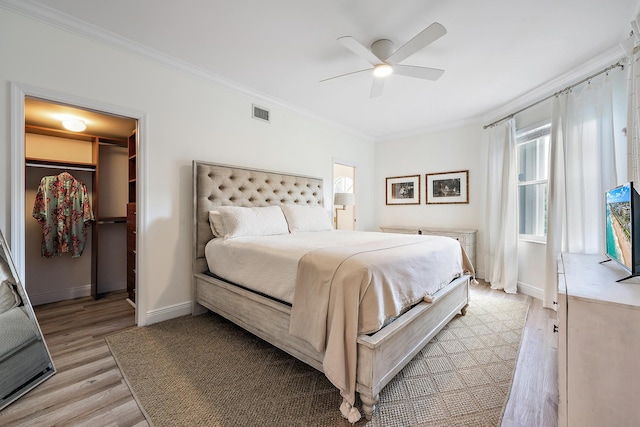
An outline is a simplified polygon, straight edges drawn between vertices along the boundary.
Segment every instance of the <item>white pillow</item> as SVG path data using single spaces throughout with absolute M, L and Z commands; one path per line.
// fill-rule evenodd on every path
M 294 232 L 329 231 L 334 229 L 327 213 L 322 206 L 318 205 L 314 206 L 291 204 L 284 204 L 280 206 L 288 223 L 289 231 L 293 233 Z
M 262 236 L 288 234 L 289 232 L 286 220 L 281 209 L 276 205 L 272 206 L 247 208 L 249 207 L 223 206 L 216 208 L 221 215 L 224 225 L 224 238 L 230 238 L 248 236 Z
M 226 233 L 222 216 L 219 211 L 209 211 L 209 221 L 212 233 L 216 237 L 223 237 Z

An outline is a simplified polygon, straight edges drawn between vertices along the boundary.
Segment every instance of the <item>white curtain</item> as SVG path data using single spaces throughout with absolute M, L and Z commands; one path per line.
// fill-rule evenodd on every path
M 640 78 L 640 66 L 638 62 L 640 58 L 640 53 L 635 50 L 632 43 L 631 48 L 627 53 L 629 61 L 628 79 L 627 126 L 626 133 L 630 149 L 631 157 L 629 163 L 629 169 L 631 173 L 631 179 L 636 185 L 640 184 L 640 104 L 639 100 L 638 85 Z
M 594 80 L 555 97 L 553 105 L 550 156 L 550 167 L 548 197 L 548 213 L 545 286 L 542 306 L 553 308 L 557 297 L 557 257 L 562 252 L 590 253 L 595 254 L 605 252 L 604 231 L 605 215 L 604 192 L 618 184 L 613 119 L 612 84 L 608 75 L 602 75 Z
M 485 267 L 487 280 L 493 289 L 503 289 L 507 293 L 517 293 L 518 261 L 518 227 L 515 130 L 515 122 L 513 118 L 489 128 L 489 150 L 487 174 L 487 204 L 485 232 L 485 245 L 487 253 Z

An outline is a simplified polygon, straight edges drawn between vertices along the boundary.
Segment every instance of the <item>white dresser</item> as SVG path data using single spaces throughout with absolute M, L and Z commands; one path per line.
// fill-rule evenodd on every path
M 635 426 L 640 425 L 640 277 L 619 283 L 615 281 L 629 274 L 612 260 L 601 265 L 604 255 L 588 255 L 564 253 L 558 263 L 558 380 L 559 394 L 558 427 Z
M 465 250 L 473 266 L 476 267 L 476 238 L 477 230 L 466 229 L 444 228 L 416 226 L 381 226 L 380 229 L 384 232 L 390 233 L 411 234 L 440 235 L 450 237 L 457 239 Z

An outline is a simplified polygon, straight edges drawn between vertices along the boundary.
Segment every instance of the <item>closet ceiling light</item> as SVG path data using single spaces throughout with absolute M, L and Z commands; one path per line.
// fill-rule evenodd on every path
M 80 132 L 85 130 L 86 128 L 86 124 L 84 120 L 80 119 L 67 119 L 62 121 L 62 124 L 64 128 L 70 131 L 76 132 Z

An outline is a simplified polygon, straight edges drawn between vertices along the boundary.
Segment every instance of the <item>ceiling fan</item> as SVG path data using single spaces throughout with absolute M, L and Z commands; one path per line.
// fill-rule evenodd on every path
M 373 71 L 374 79 L 370 94 L 370 98 L 381 96 L 384 86 L 384 78 L 393 73 L 411 77 L 429 80 L 437 80 L 442 76 L 444 70 L 432 68 L 398 64 L 446 34 L 446 29 L 441 24 L 434 22 L 398 49 L 393 52 L 393 42 L 386 39 L 374 41 L 369 49 L 351 36 L 345 36 L 337 39 L 342 45 L 371 64 L 374 68 L 369 68 L 344 74 L 321 80 L 322 82 L 350 75 Z

